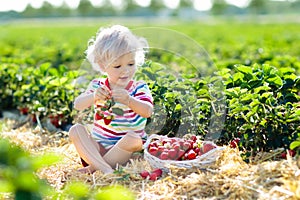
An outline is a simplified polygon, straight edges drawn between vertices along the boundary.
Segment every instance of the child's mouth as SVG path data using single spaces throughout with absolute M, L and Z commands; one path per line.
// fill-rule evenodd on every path
M 129 78 L 127 77 L 121 77 L 118 79 L 123 80 L 125 80 Z

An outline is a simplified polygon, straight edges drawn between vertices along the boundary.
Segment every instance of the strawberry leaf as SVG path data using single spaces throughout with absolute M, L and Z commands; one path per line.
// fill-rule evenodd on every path
M 117 115 L 122 116 L 124 115 L 124 111 L 122 109 L 118 108 L 112 108 L 112 112 Z

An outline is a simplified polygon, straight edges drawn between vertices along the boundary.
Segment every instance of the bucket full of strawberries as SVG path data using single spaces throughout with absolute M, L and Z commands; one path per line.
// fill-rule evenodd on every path
M 186 137 L 182 138 L 162 136 L 152 134 L 147 140 L 144 145 L 144 158 L 148 161 L 151 166 L 155 168 L 159 168 L 167 170 L 171 165 L 179 167 L 189 168 L 194 167 L 203 167 L 211 164 L 215 162 L 220 153 L 224 148 L 224 147 L 217 146 L 214 142 L 201 140 L 198 136 L 194 135 L 190 135 Z

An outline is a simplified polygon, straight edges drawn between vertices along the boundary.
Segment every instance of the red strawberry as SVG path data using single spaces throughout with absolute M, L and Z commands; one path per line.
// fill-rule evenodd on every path
M 172 144 L 178 141 L 176 138 L 171 138 L 171 142 Z
M 183 143 L 183 150 L 187 151 L 188 150 L 191 148 L 191 144 L 190 143 L 186 141 L 186 142 Z
M 286 159 L 288 154 L 290 156 L 293 157 L 297 154 L 296 153 L 294 150 L 287 150 L 287 152 L 283 152 L 281 155 L 282 158 L 285 159 Z
M 182 160 L 183 156 L 184 158 L 185 151 L 181 149 L 178 151 L 178 160 Z
M 111 123 L 112 119 L 104 118 L 104 122 L 107 126 L 108 125 Z
M 187 153 L 186 157 L 187 157 L 188 160 L 192 160 L 196 158 L 197 154 L 195 153 L 193 149 L 190 149 Z
M 192 139 L 195 143 L 197 140 L 197 139 L 196 135 L 192 135 L 191 137 L 191 141 Z
M 149 179 L 153 181 L 157 180 L 158 176 L 156 173 L 152 173 L 151 172 L 150 177 Z
M 162 138 L 162 143 L 163 145 L 167 143 L 172 143 L 172 140 L 169 138 L 164 138 L 163 140 Z
M 173 160 L 177 159 L 177 151 L 175 149 L 171 149 L 168 151 L 168 155 L 169 159 Z
M 203 153 L 206 153 L 211 150 L 217 147 L 210 143 L 205 143 L 202 148 L 204 149 L 202 149 Z
M 19 109 L 21 114 L 26 115 L 28 114 L 29 110 L 29 108 L 27 107 L 23 107 Z
M 155 169 L 151 172 L 157 174 L 157 175 L 159 178 L 162 174 L 162 170 L 159 168 Z
M 167 160 L 168 158 L 168 152 L 164 151 L 160 154 L 160 157 L 158 157 L 162 160 Z
M 239 144 L 240 140 L 240 138 L 236 138 L 230 142 L 230 147 L 233 148 L 237 148 Z
M 33 123 L 37 123 L 37 119 L 35 114 L 32 114 L 31 116 L 31 120 Z
M 198 147 L 196 147 L 193 149 L 196 154 L 200 154 L 199 153 L 201 149 Z
M 103 115 L 96 113 L 95 114 L 95 120 L 99 120 L 103 119 Z
M 172 148 L 178 151 L 180 148 L 180 144 L 177 142 L 176 142 L 172 144 Z
M 144 171 L 140 173 L 141 177 L 145 179 L 149 176 L 150 176 L 150 173 L 148 171 Z
M 288 150 L 288 154 L 292 157 L 294 157 L 296 154 L 297 153 L 293 150 Z
M 150 146 L 148 150 L 150 154 L 154 156 L 158 156 L 159 154 L 158 148 L 154 146 L 151 147 Z

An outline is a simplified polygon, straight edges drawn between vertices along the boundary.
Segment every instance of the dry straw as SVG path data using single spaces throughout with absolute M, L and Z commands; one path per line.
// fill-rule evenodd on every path
M 122 185 L 128 188 L 135 193 L 137 199 L 213 199 L 286 199 L 293 200 L 300 199 L 300 171 L 299 167 L 300 159 L 289 157 L 285 160 L 277 158 L 284 151 L 280 149 L 273 152 L 262 153 L 250 158 L 250 163 L 245 163 L 240 156 L 241 152 L 236 149 L 225 147 L 217 159 L 208 166 L 202 167 L 183 168 L 172 166 L 168 172 L 164 172 L 162 177 L 156 181 L 145 180 L 140 177 L 139 173 L 144 170 L 152 170 L 152 166 L 146 160 L 141 157 L 130 160 L 127 165 L 120 168 L 118 174 L 103 175 L 100 171 L 93 174 L 82 174 L 76 171 L 80 167 L 80 161 L 73 145 L 69 143 L 68 138 L 55 137 L 54 135 L 31 131 L 29 127 L 12 131 L 8 128 L 3 130 L 0 136 L 8 138 L 32 152 L 43 154 L 50 151 L 62 155 L 63 159 L 60 163 L 40 170 L 38 174 L 41 178 L 45 178 L 50 183 L 52 187 L 59 191 L 72 180 L 80 181 L 90 185 L 91 188 L 99 188 L 109 185 Z

